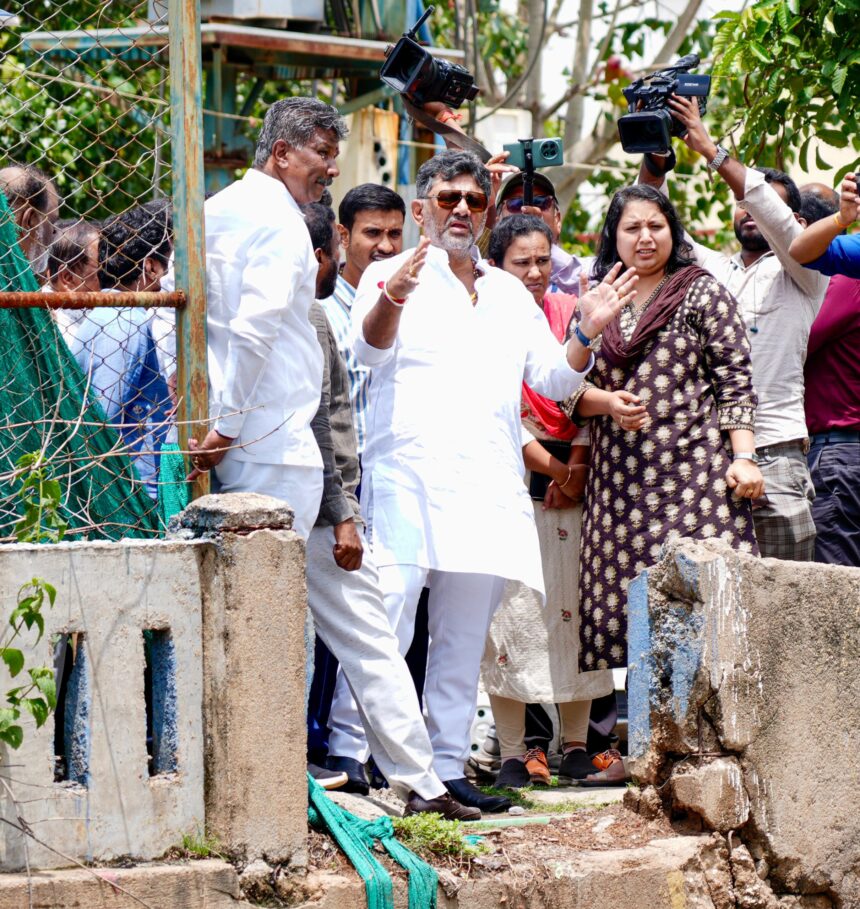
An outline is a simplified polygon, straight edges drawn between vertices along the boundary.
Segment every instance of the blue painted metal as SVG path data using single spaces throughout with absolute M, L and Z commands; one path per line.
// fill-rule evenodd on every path
M 628 749 L 631 757 L 640 757 L 647 751 L 651 736 L 650 717 L 650 683 L 653 667 L 650 615 L 648 605 L 648 570 L 644 570 L 628 587 Z
M 170 631 L 165 629 L 151 630 L 147 635 L 151 685 L 151 726 L 152 730 L 151 757 L 151 775 L 174 772 L 178 769 L 178 725 L 175 646 Z
M 73 667 L 67 682 L 63 719 L 64 739 L 64 758 L 66 770 L 66 779 L 85 787 L 89 787 L 89 775 L 91 744 L 91 714 L 92 708 L 91 685 L 87 651 L 84 635 L 77 635 Z

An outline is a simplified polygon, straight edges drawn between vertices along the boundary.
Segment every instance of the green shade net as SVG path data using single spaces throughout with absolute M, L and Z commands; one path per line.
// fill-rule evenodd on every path
M 157 506 L 148 495 L 125 452 L 116 429 L 111 426 L 98 402 L 88 395 L 87 380 L 64 341 L 51 313 L 46 309 L 31 308 L 17 309 L 0 308 L 0 511 L 0 541 L 14 540 L 14 525 L 22 515 L 17 492 L 20 486 L 19 457 L 41 451 L 46 465 L 63 490 L 59 514 L 68 522 L 67 539 L 119 539 L 125 537 L 158 537 L 160 528 Z M 6 198 L 0 192 L 0 291 L 39 291 L 38 284 L 17 241 L 17 230 Z

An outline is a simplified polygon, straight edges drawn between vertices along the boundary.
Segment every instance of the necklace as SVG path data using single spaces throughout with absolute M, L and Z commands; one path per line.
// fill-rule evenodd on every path
M 641 306 L 637 306 L 633 303 L 630 304 L 634 315 L 638 318 L 653 301 L 662 289 L 668 280 L 669 276 L 665 275 L 660 281 L 649 296 Z
M 473 272 L 473 276 L 476 281 L 482 274 L 478 268 L 476 263 L 472 262 Z M 478 296 L 477 287 L 470 295 L 470 302 L 473 306 L 477 302 Z

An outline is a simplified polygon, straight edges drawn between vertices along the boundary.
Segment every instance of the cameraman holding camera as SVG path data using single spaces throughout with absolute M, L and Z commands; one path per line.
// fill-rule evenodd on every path
M 742 248 L 732 257 L 698 244 L 688 235 L 697 264 L 706 269 L 736 297 L 747 326 L 752 350 L 753 382 L 759 397 L 755 429 L 757 452 L 735 452 L 735 456 L 757 459 L 765 481 L 765 496 L 754 503 L 753 517 L 761 556 L 810 562 L 814 558 L 815 528 L 812 516 L 813 487 L 806 460 L 808 445 L 804 406 L 804 364 L 811 325 L 821 306 L 828 279 L 803 268 L 788 254 L 792 241 L 802 232 L 805 222 L 799 215 L 800 195 L 794 181 L 780 170 L 747 168 L 711 139 L 701 119 L 697 98 L 674 95 L 666 103 L 672 114 L 685 128 L 684 143 L 704 158 L 709 169 L 724 178 L 738 201 L 734 219 L 735 233 Z M 666 175 L 674 165 L 674 152 L 667 156 L 646 154 L 643 161 L 638 182 L 653 185 L 666 194 Z

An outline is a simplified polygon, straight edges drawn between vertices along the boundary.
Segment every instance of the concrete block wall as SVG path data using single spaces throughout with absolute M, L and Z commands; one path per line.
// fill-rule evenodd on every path
M 66 781 L 55 782 L 55 717 L 37 731 L 32 720 L 24 722 L 25 736 L 21 749 L 2 748 L 0 815 L 15 822 L 16 804 L 36 834 L 56 850 L 81 861 L 106 860 L 127 854 L 147 859 L 162 854 L 169 845 L 204 823 L 202 689 L 202 601 L 196 543 L 129 542 L 125 543 L 64 543 L 48 546 L 0 546 L 0 587 L 8 610 L 20 585 L 33 577 L 42 577 L 58 589 L 55 608 L 44 607 L 45 633 L 38 647 L 26 649 L 26 666 L 53 666 L 55 639 L 69 637 L 77 653 L 68 683 L 64 716 Z M 0 868 L 7 871 L 25 867 L 24 837 L 5 823 L 0 834 Z M 49 868 L 68 864 L 68 860 L 31 840 L 28 845 L 30 867 Z M 153 709 L 149 724 L 155 761 L 150 768 L 145 697 L 146 647 L 154 654 L 150 661 Z M 0 674 L 0 695 L 19 682 L 10 680 L 4 665 Z
M 635 776 L 672 809 L 696 814 L 706 827 L 734 838 L 736 856 L 747 855 L 753 885 L 767 879 L 775 893 L 822 899 L 821 905 L 860 906 L 860 603 L 860 569 L 754 558 L 736 553 L 724 543 L 683 540 L 667 544 L 661 561 L 638 577 L 629 590 L 629 680 L 630 748 Z
M 17 751 L 0 744 L 0 816 L 16 825 L 19 811 L 44 847 L 7 824 L 0 824 L 0 871 L 35 869 L 60 868 L 77 861 L 105 861 L 124 856 L 145 860 L 160 857 L 185 834 L 207 829 L 232 853 L 300 867 L 305 861 L 307 829 L 304 691 L 306 597 L 303 541 L 291 531 L 292 513 L 284 503 L 261 496 L 206 496 L 182 513 L 168 541 L 0 546 L 0 589 L 8 616 L 21 584 L 41 576 L 57 588 L 56 607 L 44 609 L 45 634 L 38 646 L 25 649 L 27 666 L 54 666 L 56 642 L 73 666 L 67 678 L 65 708 L 38 730 L 26 719 L 24 743 Z M 63 724 L 62 780 L 56 782 L 55 725 Z M 0 662 L 0 696 L 16 684 Z

